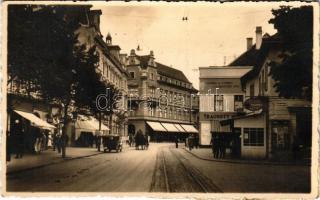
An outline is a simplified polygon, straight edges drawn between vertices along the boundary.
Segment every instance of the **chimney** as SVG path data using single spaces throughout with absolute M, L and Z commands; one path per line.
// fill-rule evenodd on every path
M 251 48 L 253 45 L 253 39 L 251 36 L 250 38 L 246 38 L 247 40 L 247 50 L 251 49 Z
M 150 57 L 154 57 L 154 53 L 151 49 L 150 53 Z
M 260 49 L 262 42 L 262 27 L 261 26 L 257 26 L 256 29 L 256 48 L 257 50 Z
M 130 56 L 135 56 L 136 54 L 135 55 L 135 50 L 133 48 L 130 53 Z

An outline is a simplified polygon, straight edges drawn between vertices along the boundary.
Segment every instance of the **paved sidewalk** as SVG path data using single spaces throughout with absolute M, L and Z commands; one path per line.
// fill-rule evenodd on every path
M 89 148 L 71 147 L 67 147 L 66 152 L 66 158 L 62 159 L 61 154 L 58 154 L 57 150 L 53 152 L 53 149 L 49 149 L 40 153 L 41 154 L 26 154 L 20 159 L 16 159 L 14 154 L 11 155 L 11 161 L 7 163 L 7 174 L 14 173 L 27 170 L 41 167 L 53 164 L 59 163 L 64 161 L 69 160 L 85 157 L 101 154 L 103 152 L 98 152 L 96 148 Z
M 293 162 L 295 161 L 290 162 L 265 160 L 257 160 L 233 158 L 229 155 L 226 155 L 226 158 L 222 159 L 218 159 L 213 157 L 212 149 L 210 148 L 201 148 L 195 149 L 195 148 L 190 151 L 188 148 L 184 147 L 183 147 L 187 152 L 200 159 L 209 161 L 222 162 L 236 163 L 243 164 L 248 164 L 267 165 L 304 165 L 308 166 L 312 165 L 308 162 L 302 162 L 304 161 Z

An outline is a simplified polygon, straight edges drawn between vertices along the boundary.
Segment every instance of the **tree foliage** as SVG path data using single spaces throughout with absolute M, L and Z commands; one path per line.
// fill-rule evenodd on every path
M 274 86 L 281 96 L 288 98 L 305 98 L 311 101 L 312 97 L 312 69 L 313 63 L 312 59 L 313 37 L 313 8 L 310 6 L 304 6 L 297 8 L 282 6 L 280 9 L 272 10 L 273 18 L 268 22 L 273 24 L 283 42 L 283 54 L 282 52 L 283 62 L 279 63 L 272 62 L 270 72 L 273 78 L 276 82 Z
M 71 113 L 70 108 L 85 108 L 94 113 L 94 101 L 98 93 L 105 92 L 105 85 L 101 82 L 99 73 L 97 73 L 96 68 L 99 59 L 95 52 L 95 46 L 88 50 L 84 45 L 80 45 L 75 31 L 79 28 L 81 16 L 85 14 L 83 6 L 50 6 L 28 5 L 10 5 L 8 11 L 8 71 L 10 79 L 9 82 L 15 79 L 27 81 L 32 81 L 36 86 L 43 98 L 49 102 L 53 102 L 61 104 L 64 108 L 64 124 L 65 126 Z M 65 134 L 65 128 L 62 133 Z

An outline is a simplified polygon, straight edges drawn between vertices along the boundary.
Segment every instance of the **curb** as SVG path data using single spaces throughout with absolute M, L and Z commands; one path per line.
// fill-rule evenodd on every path
M 58 164 L 66 161 L 70 161 L 83 158 L 99 155 L 104 153 L 103 150 L 102 152 L 98 152 L 93 154 L 82 156 L 73 157 L 67 158 L 69 157 L 65 158 L 61 158 L 60 160 L 51 162 L 41 165 L 36 166 L 23 169 L 13 171 L 9 172 L 6 172 L 6 175 L 18 174 L 23 172 L 30 171 L 36 169 L 42 168 L 48 166 Z
M 204 158 L 200 156 L 199 156 L 192 152 L 184 148 L 183 148 L 185 151 L 197 158 L 202 160 L 214 162 L 222 162 L 226 163 L 241 164 L 261 165 L 267 165 L 290 166 L 311 166 L 311 164 L 307 163 L 299 163 L 281 162 L 272 162 L 258 161 L 240 160 L 236 160 L 218 159 L 212 159 Z

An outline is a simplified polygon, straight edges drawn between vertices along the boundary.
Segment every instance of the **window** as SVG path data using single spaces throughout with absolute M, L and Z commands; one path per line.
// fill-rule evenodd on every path
M 250 97 L 254 97 L 254 84 L 251 84 L 250 87 Z
M 214 102 L 215 100 L 214 105 L 214 110 L 217 111 L 223 111 L 223 95 L 214 95 Z
M 244 128 L 244 146 L 264 146 L 264 129 L 262 128 Z
M 130 77 L 133 78 L 135 78 L 135 73 L 133 72 L 128 72 L 130 73 Z
M 152 73 L 150 73 L 150 79 L 153 80 L 154 80 L 154 74 Z
M 150 89 L 150 94 L 153 99 L 155 96 L 155 89 L 153 88 Z
M 234 111 L 240 112 L 243 111 L 243 95 L 234 95 Z

